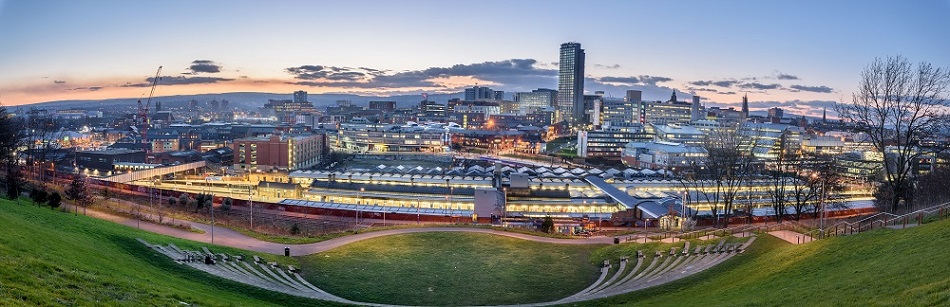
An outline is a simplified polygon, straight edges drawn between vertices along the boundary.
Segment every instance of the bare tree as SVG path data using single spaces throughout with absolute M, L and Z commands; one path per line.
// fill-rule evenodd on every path
M 687 190 L 687 202 L 704 201 L 709 205 L 717 227 L 727 227 L 735 207 L 735 202 L 743 184 L 752 175 L 754 161 L 751 150 L 750 138 L 742 136 L 739 132 L 739 126 L 734 127 L 721 127 L 714 129 L 707 135 L 703 146 L 707 153 L 705 157 L 700 159 L 685 170 L 681 182 L 682 186 Z M 692 196 L 696 195 L 697 199 L 693 201 Z
M 922 62 L 914 66 L 903 56 L 893 56 L 885 59 L 877 58 L 862 71 L 858 92 L 853 94 L 851 103 L 837 105 L 837 111 L 842 119 L 856 125 L 858 131 L 867 134 L 876 150 L 883 155 L 884 183 L 884 193 L 879 193 L 878 203 L 891 212 L 898 210 L 902 200 L 909 199 L 912 194 L 912 171 L 915 160 L 922 155 L 921 140 L 939 133 L 950 124 L 950 117 L 948 113 L 947 94 L 950 87 L 950 70 L 933 67 L 930 63 Z
M 63 146 L 60 142 L 63 138 L 63 132 L 53 117 L 47 110 L 33 108 L 28 112 L 29 116 L 26 122 L 27 152 L 27 163 L 34 177 L 30 179 L 46 183 L 46 166 L 51 163 L 53 168 L 67 159 L 67 155 L 62 155 L 57 152 Z

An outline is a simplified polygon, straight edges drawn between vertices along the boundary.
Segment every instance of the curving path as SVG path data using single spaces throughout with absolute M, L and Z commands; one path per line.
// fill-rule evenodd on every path
M 588 238 L 565 239 L 544 237 L 498 230 L 479 228 L 457 227 L 439 227 L 407 228 L 373 231 L 344 236 L 320 242 L 305 244 L 283 244 L 264 241 L 227 228 L 214 227 L 214 244 L 226 246 L 258 252 L 283 255 L 285 247 L 290 247 L 291 256 L 300 256 L 318 253 L 363 240 L 391 235 L 428 232 L 462 232 L 491 234 L 544 243 L 580 245 L 589 244 L 613 244 L 614 238 L 601 236 Z M 176 223 L 187 224 L 194 228 L 206 232 L 201 234 L 168 226 L 115 215 L 95 210 L 87 209 L 87 215 L 152 232 L 189 240 L 207 243 L 211 243 L 211 225 L 188 221 L 176 221 Z

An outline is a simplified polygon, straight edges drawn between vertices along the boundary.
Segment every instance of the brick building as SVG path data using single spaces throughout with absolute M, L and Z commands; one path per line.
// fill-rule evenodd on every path
M 326 136 L 322 134 L 291 135 L 283 134 L 248 138 L 236 139 L 233 144 L 235 169 L 249 171 L 268 171 L 274 169 L 290 171 L 300 169 L 310 168 L 320 163 L 327 150 Z

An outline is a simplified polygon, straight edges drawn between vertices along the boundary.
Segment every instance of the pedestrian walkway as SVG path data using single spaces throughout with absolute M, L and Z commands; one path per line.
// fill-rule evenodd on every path
M 795 232 L 786 230 L 779 230 L 773 231 L 767 233 L 792 244 L 801 244 L 811 242 L 815 239 L 810 236 Z
M 226 246 L 253 251 L 282 255 L 285 247 L 291 247 L 291 256 L 300 256 L 323 252 L 331 249 L 363 240 L 392 235 L 429 232 L 458 232 L 481 233 L 510 237 L 530 241 L 554 244 L 584 245 L 589 244 L 613 244 L 614 237 L 598 236 L 587 238 L 579 238 L 567 239 L 544 237 L 492 229 L 468 227 L 440 227 L 406 228 L 372 231 L 351 235 L 344 236 L 320 242 L 305 244 L 281 244 L 260 240 L 231 229 L 215 226 L 213 244 Z M 181 221 L 177 224 L 183 224 L 204 232 L 198 233 L 173 227 L 115 215 L 87 208 L 87 215 L 97 218 L 152 232 L 204 243 L 212 243 L 211 225 L 189 221 Z

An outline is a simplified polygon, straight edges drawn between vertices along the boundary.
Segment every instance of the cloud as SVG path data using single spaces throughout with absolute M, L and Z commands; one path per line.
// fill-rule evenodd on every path
M 92 86 L 88 87 L 80 87 L 67 89 L 70 91 L 84 90 L 91 91 L 97 91 L 102 89 L 105 87 L 99 86 Z
M 183 73 L 184 74 L 212 73 L 219 73 L 221 70 L 221 66 L 213 61 L 207 60 L 194 60 L 188 68 L 189 72 Z
M 735 80 L 722 80 L 718 81 L 706 80 L 701 80 L 697 81 L 689 82 L 689 84 L 697 86 L 708 86 L 712 85 L 722 87 L 731 87 L 739 82 Z
M 800 79 L 796 76 L 788 74 L 780 73 L 781 72 L 777 73 L 776 78 L 779 80 L 798 80 Z
M 601 82 L 618 83 L 636 84 L 640 82 L 640 80 L 636 77 L 616 77 L 606 76 L 608 77 L 603 77 L 596 79 Z
M 820 93 L 831 93 L 835 90 L 832 88 L 825 86 L 813 86 L 795 85 L 791 85 L 790 88 L 795 90 L 802 91 Z
M 672 81 L 672 79 L 667 77 L 644 75 L 639 76 L 621 77 L 607 76 L 593 79 L 599 82 L 610 83 L 618 83 L 630 85 L 656 85 L 660 82 L 665 82 Z
M 748 83 L 740 84 L 739 87 L 742 88 L 748 89 L 767 90 L 777 89 L 781 88 L 781 84 L 764 84 L 756 82 L 751 82 L 753 83 Z
M 159 78 L 158 85 L 163 86 L 197 84 L 207 84 L 230 81 L 235 79 L 212 77 L 196 77 L 174 76 L 163 76 Z M 154 77 L 145 78 L 145 82 L 141 83 L 128 83 L 118 86 L 121 87 L 151 87 Z
M 64 84 L 67 82 L 63 80 L 54 80 L 54 82 L 53 80 L 54 84 Z
M 621 67 L 621 65 L 619 64 L 594 64 L 595 67 L 611 69 L 616 69 Z
M 455 77 L 469 77 L 506 86 L 508 90 L 526 89 L 547 83 L 556 82 L 557 70 L 541 68 L 538 62 L 533 59 L 510 59 L 499 61 L 493 61 L 469 64 L 458 64 L 447 67 L 433 67 L 422 70 L 417 70 L 394 72 L 364 67 L 353 68 L 318 65 L 306 65 L 288 68 L 284 70 L 298 80 L 292 84 L 308 86 L 320 86 L 350 88 L 448 88 L 439 80 Z

